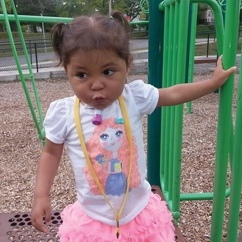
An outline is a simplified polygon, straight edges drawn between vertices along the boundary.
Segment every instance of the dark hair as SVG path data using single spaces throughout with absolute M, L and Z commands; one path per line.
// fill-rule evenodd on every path
M 95 14 L 89 17 L 85 16 L 76 17 L 71 23 L 67 24 L 63 23 L 59 23 L 54 26 L 51 31 L 51 35 L 52 43 L 54 50 L 59 60 L 59 65 L 66 67 L 69 62 L 70 58 L 72 54 L 79 50 L 87 51 L 97 49 L 103 49 L 112 50 L 116 52 L 120 58 L 124 59 L 128 66 L 132 60 L 129 48 L 129 24 L 123 14 L 117 11 L 113 11 L 110 17 L 107 17 L 99 14 Z

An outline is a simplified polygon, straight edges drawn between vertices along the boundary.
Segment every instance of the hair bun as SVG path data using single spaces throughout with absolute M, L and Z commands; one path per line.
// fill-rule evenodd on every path
M 117 21 L 121 23 L 127 32 L 131 31 L 130 30 L 130 26 L 129 23 L 125 17 L 122 12 L 115 10 L 116 11 L 112 11 L 110 18 L 112 17 L 113 18 Z

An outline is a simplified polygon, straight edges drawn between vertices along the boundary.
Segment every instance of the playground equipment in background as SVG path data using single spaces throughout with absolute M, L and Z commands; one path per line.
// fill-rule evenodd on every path
M 227 237 L 227 241 L 232 242 L 237 241 L 241 185 L 242 179 L 241 175 L 242 171 L 242 132 L 241 128 L 242 118 L 241 100 L 238 99 L 237 107 L 236 122 L 234 127 L 232 120 L 232 100 L 234 77 L 232 76 L 221 89 L 220 94 L 215 168 L 214 191 L 207 193 L 180 194 L 180 184 L 182 140 L 183 105 L 163 108 L 154 112 L 148 119 L 148 160 L 154 160 L 160 162 L 148 162 L 148 178 L 151 184 L 159 186 L 173 214 L 174 220 L 178 222 L 180 215 L 180 202 L 186 200 L 213 200 L 213 207 L 211 237 L 211 242 L 221 242 L 224 217 L 224 205 L 226 196 L 230 196 L 230 204 Z M 149 5 L 150 18 L 149 23 L 149 83 L 158 87 L 176 84 L 175 80 L 193 80 L 197 8 L 199 2 L 208 4 L 214 12 L 217 40 L 217 46 L 219 55 L 223 52 L 223 62 L 225 69 L 235 64 L 239 18 L 240 0 L 227 0 L 225 9 L 224 1 L 219 3 L 214 0 L 166 0 L 162 1 L 150 0 Z M 30 16 L 18 16 L 13 0 L 11 0 L 13 15 L 8 15 L 6 8 L 5 1 L 1 0 L 3 15 L 6 27 L 21 81 L 40 139 L 44 145 L 43 116 L 31 66 L 21 28 L 20 21 L 37 22 L 70 22 L 73 18 L 62 18 Z M 10 26 L 10 21 L 16 22 L 28 66 L 28 74 L 23 73 Z M 27 78 L 31 80 L 36 106 L 30 98 L 26 82 Z M 230 157 L 231 175 L 231 182 L 230 187 L 226 189 L 228 161 Z M 146 14 L 148 1 L 142 0 L 141 4 Z M 238 96 L 242 94 L 240 84 Z
M 226 196 L 230 195 L 230 206 L 227 236 L 227 241 L 231 242 L 235 242 L 237 238 L 241 184 L 242 163 L 241 134 L 240 128 L 238 124 L 241 116 L 240 99 L 238 99 L 236 119 L 236 124 L 234 129 L 232 122 L 232 99 L 234 78 L 232 75 L 221 89 L 220 94 L 216 154 L 214 187 L 214 191 L 210 193 L 188 194 L 180 194 L 180 183 L 182 136 L 183 104 L 175 107 L 163 108 L 162 112 L 157 111 L 149 117 L 148 124 L 148 160 L 161 161 L 148 163 L 148 178 L 152 184 L 161 184 L 162 191 L 168 201 L 171 210 L 174 214 L 175 219 L 179 219 L 180 200 L 213 200 L 213 206 L 211 236 L 211 242 L 222 242 L 222 231 L 224 219 L 224 207 Z M 165 80 L 193 80 L 188 75 L 192 75 L 193 65 L 193 59 L 191 60 L 193 53 L 194 40 L 187 30 L 194 31 L 189 20 L 191 12 L 195 4 L 200 2 L 208 4 L 214 12 L 219 54 L 223 53 L 223 64 L 225 68 L 235 65 L 239 19 L 240 1 L 232 0 L 227 0 L 226 7 L 226 11 L 224 15 L 218 2 L 210 0 L 197 1 L 191 0 L 178 1 L 174 0 L 169 0 L 161 2 L 154 0 L 150 9 L 149 38 L 149 82 L 157 86 L 166 86 L 174 84 L 174 82 L 166 83 Z M 230 157 L 231 174 L 232 179 L 230 188 L 226 189 L 228 162 L 228 157 Z M 161 128 L 153 124 L 158 123 L 161 119 Z M 159 28 L 155 23 L 162 23 Z M 164 46 L 162 50 L 159 46 Z M 163 12 L 158 11 L 159 8 Z M 187 37 L 191 37 L 190 41 Z
M 45 144 L 45 138 L 44 140 L 45 135 L 43 127 L 43 116 L 37 88 L 35 83 L 34 74 L 32 68 L 31 62 L 24 38 L 20 23 L 20 21 L 32 22 L 43 23 L 52 23 L 63 22 L 68 23 L 74 18 L 58 17 L 48 17 L 38 16 L 18 15 L 16 9 L 14 1 L 10 0 L 11 7 L 13 14 L 8 14 L 6 7 L 5 0 L 1 0 L 1 5 L 3 14 L 0 14 L 0 21 L 4 20 L 10 43 L 16 64 L 22 86 L 31 112 L 31 114 L 37 130 L 39 139 L 41 140 L 43 145 Z M 11 30 L 10 21 L 14 21 L 16 23 L 18 32 L 24 55 L 25 60 L 27 65 L 27 73 L 23 71 L 17 49 L 15 43 L 13 35 Z M 148 21 L 143 20 L 143 21 L 135 22 L 129 23 L 133 25 L 142 24 L 148 24 Z M 26 85 L 26 80 L 31 80 L 32 89 Z M 34 100 L 31 100 L 30 93 L 33 91 Z

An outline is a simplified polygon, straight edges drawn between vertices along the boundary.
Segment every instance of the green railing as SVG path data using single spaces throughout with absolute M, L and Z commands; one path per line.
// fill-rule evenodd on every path
M 241 169 L 235 170 L 235 167 L 241 166 L 242 159 L 240 159 L 242 150 L 242 142 L 238 143 L 239 141 L 238 135 L 242 135 L 236 131 L 234 136 L 232 121 L 232 101 L 234 82 L 234 76 L 231 76 L 229 79 L 221 89 L 220 96 L 218 119 L 218 121 L 216 155 L 215 174 L 214 189 L 213 212 L 212 221 L 211 242 L 218 242 L 222 241 L 222 231 L 224 218 L 225 196 L 227 177 L 228 161 L 231 138 L 236 137 L 236 139 L 232 139 L 234 146 L 232 156 L 230 155 L 232 169 L 231 170 L 233 183 L 231 183 L 231 191 L 234 191 L 230 198 L 230 202 L 234 201 L 236 200 L 234 192 L 236 183 L 241 184 Z M 225 68 L 235 65 L 238 35 L 240 2 L 239 0 L 228 0 L 226 4 L 225 21 L 225 30 L 223 50 L 223 64 Z M 232 207 L 232 202 L 230 205 L 230 213 L 237 214 L 235 217 L 230 219 L 228 223 L 228 236 L 227 241 L 231 242 L 235 242 L 237 237 L 238 223 L 236 218 L 239 216 L 239 209 Z M 239 189 L 235 193 L 239 192 L 236 196 L 240 196 L 240 189 Z M 237 106 L 238 117 L 240 111 Z M 236 178 L 236 181 L 233 179 Z
M 196 25 L 191 25 L 188 20 L 191 13 L 191 6 L 193 11 L 196 11 L 197 5 L 197 1 L 192 1 L 188 0 L 184 1 L 179 1 L 172 0 L 168 1 L 164 1 L 159 5 L 159 9 L 164 12 L 164 24 L 163 67 L 162 86 L 165 87 L 184 82 L 188 80 L 192 80 L 194 60 L 195 30 Z M 161 144 L 160 148 L 161 152 L 160 159 L 160 182 L 161 186 L 170 208 L 173 213 L 175 219 L 179 219 L 180 200 L 205 200 L 213 198 L 213 193 L 202 193 L 180 194 L 180 183 L 182 143 L 183 108 L 183 105 L 178 105 L 176 106 L 162 108 L 161 121 Z M 222 54 L 223 38 L 223 33 L 222 16 L 220 6 L 215 2 L 211 2 L 211 6 L 214 12 L 216 21 L 215 23 L 216 29 L 216 33 L 218 37 L 218 52 Z M 188 72 L 190 76 L 187 78 L 186 67 L 189 66 Z M 188 39 L 188 31 L 190 29 L 190 34 Z M 196 17 L 193 13 L 192 20 Z
M 161 154 L 160 159 L 161 163 L 160 172 L 161 186 L 162 190 L 175 219 L 178 220 L 180 216 L 180 184 L 181 162 L 182 136 L 183 105 L 179 105 L 175 106 L 162 108 L 161 119 L 162 126 L 161 127 Z M 187 35 L 188 27 L 184 28 L 181 28 L 180 23 L 184 24 L 184 26 L 188 26 L 189 6 L 189 0 L 184 0 L 182 1 L 176 1 L 162 2 L 160 5 L 160 10 L 164 11 L 164 42 L 163 49 L 164 53 L 163 58 L 163 67 L 162 86 L 166 87 L 180 83 L 185 81 L 185 77 L 187 45 Z
M 241 120 L 241 114 L 239 114 L 240 99 L 238 100 L 237 115 L 237 127 L 234 132 L 232 121 L 232 100 L 234 76 L 231 76 L 224 86 L 220 89 L 220 98 L 218 116 L 218 124 L 216 148 L 214 189 L 210 192 L 204 193 L 180 193 L 180 184 L 182 141 L 183 105 L 162 108 L 161 115 L 157 112 L 149 117 L 148 128 L 148 161 L 160 161 L 158 162 L 148 162 L 148 178 L 152 185 L 160 185 L 170 208 L 176 220 L 180 217 L 180 201 L 187 200 L 213 200 L 213 209 L 211 235 L 211 242 L 221 242 L 224 221 L 225 205 L 224 207 L 226 197 L 230 196 L 230 206 L 228 226 L 228 242 L 235 242 L 237 237 L 241 188 L 242 161 Z M 238 35 L 240 0 L 227 0 L 226 11 L 224 14 L 224 9 L 216 0 L 166 0 L 159 3 L 156 1 L 150 1 L 150 23 L 149 27 L 150 31 L 149 36 L 149 83 L 153 84 L 158 87 L 162 86 L 165 87 L 181 82 L 192 81 L 194 58 L 194 39 L 196 25 L 194 22 L 196 18 L 197 3 L 205 3 L 209 5 L 213 11 L 215 19 L 218 55 L 223 54 L 223 64 L 225 68 L 235 65 L 236 50 Z M 231 186 L 226 188 L 227 179 L 228 165 L 229 163 L 231 168 Z M 162 13 L 153 10 L 158 6 Z M 155 41 L 155 33 L 160 33 Z M 159 23 L 160 31 L 157 30 L 157 23 Z M 157 137 L 157 133 L 161 133 L 160 138 Z M 188 16 L 192 17 L 189 23 Z M 241 95 L 239 90 L 238 98 Z M 227 161 L 230 156 L 230 163 Z M 157 126 L 160 121 L 161 125 Z M 157 176 L 159 170 L 159 178 Z

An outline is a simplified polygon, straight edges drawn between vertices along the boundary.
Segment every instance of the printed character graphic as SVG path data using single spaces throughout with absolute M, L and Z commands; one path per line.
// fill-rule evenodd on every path
M 107 127 L 107 128 L 100 136 L 100 144 L 102 148 L 112 153 L 112 157 L 110 160 L 105 160 L 104 156 L 100 154 L 98 155 L 97 155 L 96 159 L 99 164 L 103 164 L 106 162 L 105 161 L 109 163 L 108 166 L 108 172 L 107 170 L 108 176 L 105 185 L 105 193 L 108 195 L 117 195 L 119 196 L 126 192 L 127 184 L 127 179 L 126 175 L 122 172 L 122 164 L 117 158 L 117 154 L 118 150 L 121 145 L 121 143 L 123 136 L 123 131 L 119 128 L 115 128 Z
M 124 124 L 116 124 L 114 118 L 110 118 L 103 121 L 101 125 L 95 126 L 94 132 L 92 136 L 87 142 L 87 147 L 92 164 L 101 184 L 103 185 L 104 190 L 107 195 L 119 196 L 125 193 L 127 188 L 127 178 L 129 169 L 130 159 L 130 149 L 125 133 Z M 138 171 L 137 162 L 137 147 L 133 141 L 133 156 L 130 189 L 137 187 L 140 182 L 140 176 Z M 90 186 L 91 190 L 94 194 L 101 194 L 93 179 L 87 166 L 84 169 L 85 174 Z

